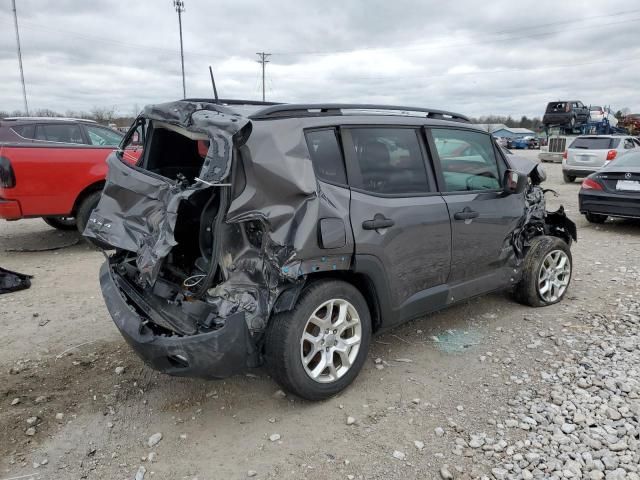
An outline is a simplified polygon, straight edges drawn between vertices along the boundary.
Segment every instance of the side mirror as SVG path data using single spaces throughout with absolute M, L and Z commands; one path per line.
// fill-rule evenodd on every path
M 503 192 L 506 194 L 519 194 L 523 192 L 526 186 L 527 182 L 527 177 L 524 175 L 513 170 L 507 170 L 504 175 L 503 184 Z

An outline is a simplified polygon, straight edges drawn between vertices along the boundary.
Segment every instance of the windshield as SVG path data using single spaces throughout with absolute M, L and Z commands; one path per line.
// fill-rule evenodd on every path
M 601 137 L 580 137 L 575 139 L 572 143 L 569 148 L 578 149 L 598 150 L 599 149 L 611 149 L 616 148 L 619 144 L 620 140 L 619 138 Z
M 96 126 L 91 126 L 87 125 L 85 127 L 91 144 L 97 146 L 118 146 L 122 140 L 123 136 L 120 132 L 107 128 Z

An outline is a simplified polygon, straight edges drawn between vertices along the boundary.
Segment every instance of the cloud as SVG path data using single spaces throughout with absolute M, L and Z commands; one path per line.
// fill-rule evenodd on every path
M 634 83 L 640 75 L 640 52 L 635 27 L 640 19 L 640 10 L 621 0 L 613 0 L 604 4 L 549 0 L 513 2 L 503 0 L 481 3 L 474 1 L 344 0 L 340 2 L 301 0 L 247 0 L 225 1 L 187 0 L 183 21 L 188 97 L 212 96 L 207 67 L 213 65 L 219 92 L 225 98 L 260 99 L 260 70 L 255 51 L 271 52 L 266 85 L 268 100 L 315 102 L 323 101 L 374 102 L 427 106 L 448 109 L 475 116 L 490 114 L 541 116 L 546 102 L 563 97 L 640 111 L 640 103 Z M 113 0 L 73 1 L 17 0 L 28 98 L 31 109 L 50 108 L 61 112 L 107 106 L 129 114 L 136 105 L 172 100 L 182 96 L 177 21 L 171 1 L 147 0 L 120 2 Z M 0 110 L 21 109 L 22 103 L 10 2 L 2 2 L 0 12 Z

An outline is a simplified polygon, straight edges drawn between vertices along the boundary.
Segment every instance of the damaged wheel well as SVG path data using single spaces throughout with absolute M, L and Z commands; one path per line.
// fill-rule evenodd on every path
M 320 272 L 309 275 L 300 289 L 293 288 L 289 290 L 297 290 L 294 294 L 293 301 L 291 301 L 291 296 L 292 292 L 283 292 L 276 303 L 276 307 L 273 312 L 284 311 L 294 308 L 300 291 L 315 282 L 322 280 L 333 279 L 348 282 L 358 289 L 365 299 L 370 312 L 372 323 L 372 331 L 375 332 L 381 327 L 381 311 L 377 293 L 374 285 L 365 275 L 348 271 L 333 271 L 331 272 Z

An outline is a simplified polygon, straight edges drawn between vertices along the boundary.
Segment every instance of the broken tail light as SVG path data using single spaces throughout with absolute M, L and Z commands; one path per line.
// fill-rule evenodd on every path
M 15 187 L 16 182 L 13 168 L 9 159 L 5 157 L 0 156 L 0 188 L 11 188 Z
M 598 182 L 590 178 L 585 178 L 587 179 L 584 179 L 581 186 L 583 189 L 590 190 L 603 190 L 603 186 Z
M 607 152 L 606 161 L 611 161 L 615 159 L 617 155 L 617 150 L 610 150 Z

